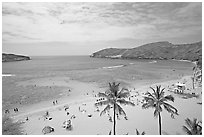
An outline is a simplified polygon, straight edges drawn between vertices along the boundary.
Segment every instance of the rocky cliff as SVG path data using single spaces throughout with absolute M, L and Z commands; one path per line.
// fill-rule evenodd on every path
M 132 59 L 169 59 L 184 60 L 197 61 L 202 59 L 202 42 L 198 42 L 189 44 L 173 44 L 165 41 L 163 42 L 158 42 L 146 44 L 135 48 L 127 49 L 122 49 L 112 48 L 104 49 L 100 51 L 96 52 L 91 55 L 91 57 L 95 57 L 112 58 Z
M 10 62 L 17 61 L 30 60 L 30 57 L 26 56 L 11 54 L 7 54 L 3 53 L 2 56 L 2 62 Z

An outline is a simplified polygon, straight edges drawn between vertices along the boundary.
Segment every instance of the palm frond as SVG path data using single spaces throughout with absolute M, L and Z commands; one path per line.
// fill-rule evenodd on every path
M 110 129 L 109 135 L 111 135 L 111 131 Z
M 146 97 L 153 98 L 151 99 L 156 100 L 156 97 L 154 93 L 152 95 L 150 92 L 146 92 Z
M 116 84 L 115 82 L 111 83 L 113 84 L 109 83 L 109 90 L 113 93 L 114 93 L 115 96 L 117 96 L 119 89 L 119 87 L 120 83 Z
M 167 101 L 171 101 L 174 102 L 174 97 L 172 95 L 168 95 L 164 97 Z
M 154 117 L 156 117 L 157 118 L 159 114 L 159 112 L 156 108 L 154 112 Z
M 135 106 L 135 104 L 129 101 L 127 101 L 124 99 L 119 99 L 115 102 L 117 102 L 123 105 L 128 105 Z
M 191 129 L 193 129 L 193 122 L 188 118 L 186 118 L 185 121 L 186 126 Z
M 106 100 L 102 101 L 95 103 L 95 106 L 100 106 L 107 105 L 111 102 L 109 100 Z
M 146 97 L 143 97 L 146 102 L 148 102 L 152 101 L 152 102 L 156 101 L 154 98 L 145 96 Z
M 106 111 L 110 110 L 110 105 L 109 104 L 103 109 L 105 110 L 101 111 L 100 116 L 106 113 Z
M 185 126 L 182 126 L 182 128 L 184 131 L 185 132 L 189 135 L 192 135 L 191 131 Z
M 98 97 L 103 97 L 108 98 L 108 95 L 104 93 L 100 92 L 98 93 Z
M 144 131 L 140 134 L 138 130 L 136 128 L 136 135 L 145 135 L 145 132 Z
M 117 107 L 115 108 L 117 112 L 121 115 L 127 116 L 126 115 L 126 114 L 122 107 L 116 103 L 115 106 Z
M 192 121 L 188 118 L 186 118 L 185 121 L 186 126 L 183 126 L 183 129 L 187 134 L 192 135 L 201 135 L 202 133 L 202 126 L 198 124 L 200 123 L 198 120 L 198 123 L 196 118 L 195 117 Z
M 161 105 L 156 105 L 156 107 L 154 108 L 156 108 L 158 112 L 162 112 L 162 108 Z
M 179 115 L 178 112 L 178 110 L 174 107 L 171 105 L 167 103 L 163 102 L 163 107 L 164 105 L 165 110 L 168 110 L 166 111 L 170 113 L 172 118 L 174 118 L 174 114 Z
M 164 96 L 164 92 L 165 88 L 163 88 L 160 93 L 159 96 L 159 98 L 163 98 Z
M 150 87 L 153 91 L 152 95 L 150 92 L 150 95 L 155 98 L 159 98 L 157 97 L 157 93 L 156 90 L 152 87 Z
M 122 88 L 122 90 L 118 93 L 117 98 L 128 98 L 130 95 L 130 91 L 129 93 L 128 89 Z
M 141 135 L 145 135 L 145 134 L 144 130 L 141 134 Z
M 161 85 L 157 86 L 156 84 L 156 96 L 158 100 L 159 98 L 160 93 L 161 89 L 160 91 Z
M 140 135 L 139 131 L 136 129 L 136 135 Z
M 154 103 L 153 103 L 147 102 L 149 103 L 144 103 L 142 106 L 143 109 L 152 108 L 154 107 Z

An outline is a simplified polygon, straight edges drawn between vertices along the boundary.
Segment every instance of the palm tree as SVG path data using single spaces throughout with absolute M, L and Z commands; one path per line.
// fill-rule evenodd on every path
M 197 120 L 195 117 L 192 121 L 188 118 L 184 120 L 186 121 L 185 122 L 186 126 L 183 126 L 183 130 L 189 135 L 202 135 L 202 130 L 201 121 L 197 121 Z
M 165 93 L 164 90 L 166 88 L 161 89 L 161 84 L 160 86 L 156 86 L 156 89 L 155 89 L 151 87 L 150 87 L 153 91 L 153 93 L 147 92 L 145 97 L 144 98 L 145 102 L 142 106 L 143 109 L 152 108 L 154 108 L 154 116 L 157 118 L 159 115 L 159 133 L 161 136 L 161 113 L 163 109 L 162 108 L 163 105 L 164 109 L 170 113 L 172 118 L 174 118 L 174 114 L 178 115 L 178 110 L 171 105 L 167 103 L 167 101 L 171 101 L 174 102 L 174 97 L 171 95 L 169 95 L 165 96 L 164 93 Z
M 136 128 L 136 135 L 145 135 L 145 134 L 144 130 L 141 134 Z
M 113 108 L 113 133 L 115 136 L 116 132 L 116 115 L 118 115 L 118 114 L 126 116 L 126 114 L 122 107 L 118 104 L 124 105 L 128 105 L 135 106 L 135 104 L 129 101 L 125 100 L 127 98 L 130 96 L 130 92 L 127 89 L 123 88 L 120 91 L 119 87 L 120 83 L 116 84 L 115 82 L 111 83 L 113 84 L 109 83 L 109 89 L 105 93 L 101 93 L 99 92 L 98 96 L 101 97 L 105 98 L 105 100 L 102 100 L 96 103 L 95 102 L 95 106 L 101 106 L 106 105 L 106 106 L 102 112 L 101 110 L 100 117 L 103 113 L 104 115 L 107 111 L 108 113 L 110 109 Z

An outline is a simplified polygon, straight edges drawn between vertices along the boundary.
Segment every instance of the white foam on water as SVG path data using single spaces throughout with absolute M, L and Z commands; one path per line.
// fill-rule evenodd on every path
M 157 61 L 151 61 L 153 62 L 148 62 L 151 63 L 157 63 Z
M 16 76 L 14 74 L 2 74 L 2 77 L 7 77 Z
M 118 66 L 114 66 L 104 67 L 101 68 L 105 69 L 110 69 L 117 68 L 124 67 L 124 65 L 119 65 Z

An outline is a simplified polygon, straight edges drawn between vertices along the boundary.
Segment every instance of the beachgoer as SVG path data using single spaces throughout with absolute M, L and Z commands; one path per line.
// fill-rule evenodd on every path
M 27 116 L 26 121 L 28 121 L 29 120 Z
M 19 111 L 18 110 L 17 108 L 14 108 L 14 111 L 15 113 Z
M 65 111 L 67 111 L 69 108 L 69 106 L 63 106 L 65 107 Z
M 55 105 L 55 101 L 53 101 L 53 105 Z
M 68 115 L 71 113 L 67 112 L 67 116 Z
M 6 108 L 5 113 L 9 113 L 11 112 L 7 109 Z
M 112 119 L 111 115 L 110 117 L 109 115 L 109 121 L 112 122 L 113 122 Z
M 71 126 L 72 128 L 71 124 L 71 120 L 65 120 L 67 121 L 63 122 L 63 128 L 65 128 L 71 130 Z
M 56 104 L 58 104 L 57 100 L 56 99 Z
M 77 116 L 73 115 L 72 114 L 71 119 L 75 119 L 76 117 Z
M 47 111 L 46 110 L 45 117 L 49 117 L 49 112 Z
M 50 127 L 51 126 L 47 126 L 43 128 L 42 132 L 44 135 L 49 133 L 54 132 L 54 128 Z

